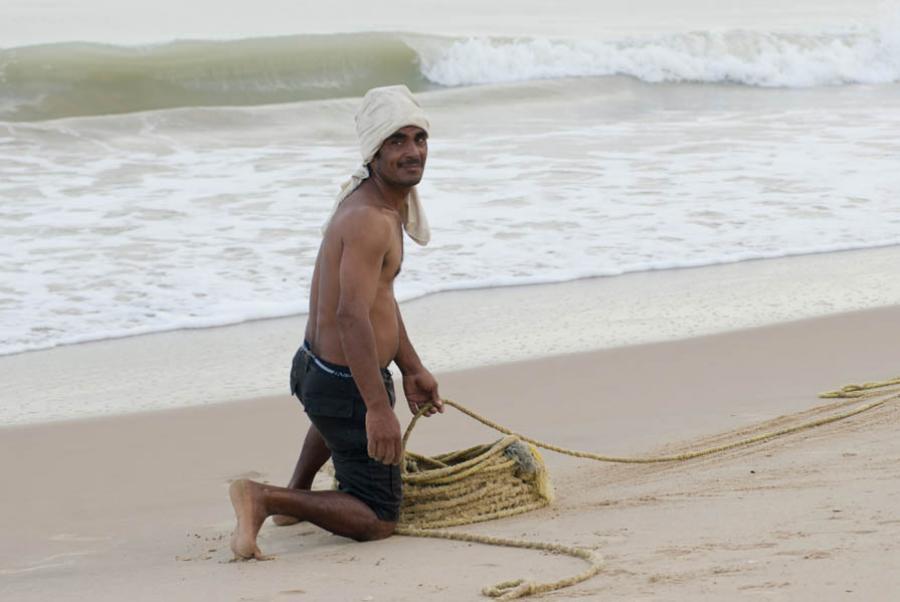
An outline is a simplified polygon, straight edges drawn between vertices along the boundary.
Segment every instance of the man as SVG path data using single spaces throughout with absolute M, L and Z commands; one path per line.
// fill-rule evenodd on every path
M 342 188 L 324 232 L 312 279 L 309 316 L 303 346 L 296 353 L 291 371 L 291 391 L 301 399 L 311 423 L 289 488 L 276 487 L 242 479 L 231 484 L 230 495 L 238 522 L 230 544 L 236 559 L 264 558 L 255 540 L 265 518 L 275 514 L 280 525 L 305 519 L 331 532 L 361 541 L 385 538 L 393 533 L 399 514 L 401 491 L 399 463 L 402 456 L 400 426 L 394 410 L 394 388 L 387 366 L 394 361 L 403 374 L 403 387 L 412 412 L 431 402 L 429 415 L 442 410 L 437 382 L 421 362 L 408 337 L 392 290 L 403 259 L 403 229 L 419 244 L 427 244 L 430 234 L 415 188 L 421 179 L 427 157 L 428 121 L 405 85 L 370 89 L 355 119 L 364 163 Z M 334 464 L 338 491 L 308 491 L 312 478 L 330 455 Z

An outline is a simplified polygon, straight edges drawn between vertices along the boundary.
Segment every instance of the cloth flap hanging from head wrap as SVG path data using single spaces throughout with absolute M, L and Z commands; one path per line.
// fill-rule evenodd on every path
M 370 174 L 367 166 L 386 139 L 398 130 L 407 126 L 416 126 L 428 131 L 430 125 L 422 109 L 405 85 L 397 85 L 370 89 L 366 94 L 356 115 L 356 127 L 362 158 L 362 164 L 342 186 L 328 219 L 323 227 L 323 233 L 343 199 L 350 195 Z M 423 246 L 430 241 L 430 229 L 415 187 L 412 187 L 401 213 L 405 230 L 414 241 Z

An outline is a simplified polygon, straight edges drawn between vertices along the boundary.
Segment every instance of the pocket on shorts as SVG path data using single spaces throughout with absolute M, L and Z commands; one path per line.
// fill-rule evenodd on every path
M 387 466 L 369 458 L 368 465 L 368 480 L 366 484 L 367 502 L 380 520 L 394 522 L 398 520 L 400 506 L 402 498 L 401 474 L 398 465 Z
M 291 371 L 290 378 L 288 382 L 291 388 L 291 394 L 300 397 L 300 391 L 303 387 L 303 377 L 306 376 L 306 354 L 301 347 L 294 355 L 294 359 L 291 363 Z

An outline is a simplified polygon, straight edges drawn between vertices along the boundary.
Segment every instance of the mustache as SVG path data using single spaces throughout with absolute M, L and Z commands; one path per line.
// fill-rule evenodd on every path
M 423 162 L 419 160 L 413 159 L 415 160 L 409 160 L 399 163 L 399 167 L 403 168 L 412 166 L 421 167 L 423 166 Z

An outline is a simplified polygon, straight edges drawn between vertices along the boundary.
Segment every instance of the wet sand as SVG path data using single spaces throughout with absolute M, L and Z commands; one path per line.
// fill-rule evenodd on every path
M 900 280 L 896 276 L 900 258 L 900 245 L 864 250 L 783 258 L 573 281 L 557 284 L 446 292 L 402 303 L 404 321 L 422 360 L 436 373 L 508 363 L 528 359 L 689 337 L 896 304 L 900 298 Z M 285 394 L 290 360 L 301 341 L 307 317 L 301 316 L 251 322 L 226 327 L 176 331 L 68 346 L 0 358 L 0 372 L 6 393 L 0 396 L 0 423 L 8 425 L 215 403 Z

